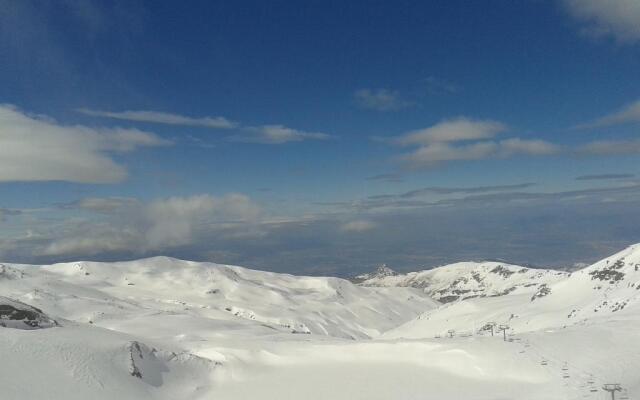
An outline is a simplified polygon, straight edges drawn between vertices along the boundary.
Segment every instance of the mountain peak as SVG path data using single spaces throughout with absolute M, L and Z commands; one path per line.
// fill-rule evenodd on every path
M 366 273 L 358 275 L 351 279 L 352 282 L 357 283 L 362 283 L 369 280 L 381 279 L 384 278 L 398 275 L 398 273 L 389 267 L 386 263 L 383 263 L 376 267 L 376 269 L 372 272 Z
M 380 265 L 375 269 L 374 274 L 377 277 L 381 277 L 392 276 L 397 275 L 397 272 L 390 268 L 389 268 L 387 264 L 384 263 Z

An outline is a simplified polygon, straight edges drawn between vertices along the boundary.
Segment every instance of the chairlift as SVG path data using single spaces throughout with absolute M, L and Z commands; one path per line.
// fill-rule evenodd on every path
M 541 365 L 546 365 L 544 366 L 548 365 L 548 362 L 546 360 L 542 360 L 544 361 L 541 361 Z
M 598 392 L 598 389 L 596 388 L 592 388 L 591 387 L 590 392 Z
M 570 375 L 568 374 L 563 374 L 562 378 L 563 377 L 565 379 L 570 378 Z

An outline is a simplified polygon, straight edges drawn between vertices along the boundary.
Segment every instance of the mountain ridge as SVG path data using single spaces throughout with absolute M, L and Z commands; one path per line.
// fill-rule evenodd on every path
M 39 265 L 0 264 L 0 310 L 8 311 L 0 317 L 0 367 L 8 385 L 2 387 L 3 398 L 18 399 L 22 397 L 80 399 L 190 400 L 251 398 L 264 399 L 330 398 L 341 399 L 434 398 L 577 399 L 602 394 L 600 388 L 607 382 L 617 381 L 632 393 L 639 391 L 640 345 L 640 245 L 632 246 L 576 272 L 531 269 L 501 262 L 465 262 L 410 274 L 399 274 L 385 266 L 358 285 L 340 278 L 299 276 L 252 270 L 242 267 L 158 257 L 115 263 L 79 262 Z M 492 335 L 486 326 L 505 330 Z

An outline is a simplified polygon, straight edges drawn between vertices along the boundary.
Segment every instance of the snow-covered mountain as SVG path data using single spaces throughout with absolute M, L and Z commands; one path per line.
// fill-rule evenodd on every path
M 427 311 L 413 321 L 387 332 L 386 337 L 419 337 L 442 334 L 450 330 L 455 330 L 468 332 L 482 327 L 489 322 L 509 325 L 512 332 L 530 331 L 579 324 L 594 323 L 600 319 L 612 317 L 623 318 L 640 314 L 640 245 L 633 245 L 622 251 L 585 268 L 569 274 L 550 271 L 542 271 L 537 274 L 530 270 L 524 274 L 530 274 L 535 285 L 528 287 L 520 285 L 510 292 L 508 298 L 501 298 L 493 296 L 484 296 L 442 306 L 436 309 Z M 509 276 L 518 276 L 517 272 Z
M 353 281 L 362 286 L 379 287 L 409 287 L 420 288 L 428 295 L 442 303 L 447 303 L 479 297 L 496 297 L 511 294 L 535 293 L 547 286 L 566 278 L 569 274 L 565 272 L 541 269 L 533 269 L 505 263 L 495 262 L 460 262 L 428 270 L 399 274 L 385 266 L 370 274 L 358 275 Z
M 306 277 L 257 271 L 234 266 L 191 262 L 162 257 L 119 263 L 78 262 L 40 266 L 0 264 L 0 398 L 10 400 L 28 398 L 59 399 L 319 399 L 408 399 L 443 398 L 486 399 L 601 399 L 603 383 L 620 383 L 630 396 L 640 393 L 640 245 L 636 245 L 574 273 L 526 268 L 499 262 L 461 263 L 400 275 L 385 266 L 352 282 L 338 278 Z M 506 329 L 506 341 L 484 328 L 491 322 Z
M 398 275 L 398 273 L 392 269 L 387 266 L 387 264 L 381 264 L 372 272 L 359 275 L 351 279 L 352 283 L 360 284 L 364 286 L 383 286 L 385 285 L 380 285 L 370 284 L 383 280 L 388 277 Z M 397 285 L 388 285 L 391 286 L 399 286 Z M 367 282 L 371 282 L 368 285 Z
M 11 298 L 44 308 L 57 317 L 90 324 L 126 331 L 128 322 L 145 320 L 150 324 L 171 314 L 181 313 L 182 318 L 203 321 L 219 319 L 229 320 L 239 325 L 247 325 L 258 331 L 267 332 L 310 333 L 349 338 L 366 338 L 387 330 L 438 304 L 417 290 L 399 290 L 395 288 L 363 288 L 339 278 L 303 277 L 250 270 L 241 267 L 184 261 L 165 257 L 157 257 L 132 262 L 110 263 L 78 262 L 43 266 L 3 265 L 0 275 L 7 278 L 0 281 L 0 290 Z

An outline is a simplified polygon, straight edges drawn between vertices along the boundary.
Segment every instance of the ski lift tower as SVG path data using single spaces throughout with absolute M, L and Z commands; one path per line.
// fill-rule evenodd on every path
M 502 331 L 503 333 L 503 340 L 506 341 L 507 341 L 506 336 L 506 332 L 510 327 L 511 326 L 504 324 L 502 324 L 498 326 L 498 329 Z
M 497 325 L 498 325 L 497 323 L 492 321 L 493 322 L 487 322 L 485 325 L 485 327 L 488 327 L 491 332 L 491 336 L 494 336 L 494 330 Z
M 610 383 L 612 384 L 604 384 L 602 388 L 604 390 L 610 393 L 612 398 L 610 399 L 615 400 L 615 392 L 621 392 L 622 388 L 620 384 L 614 383 Z

